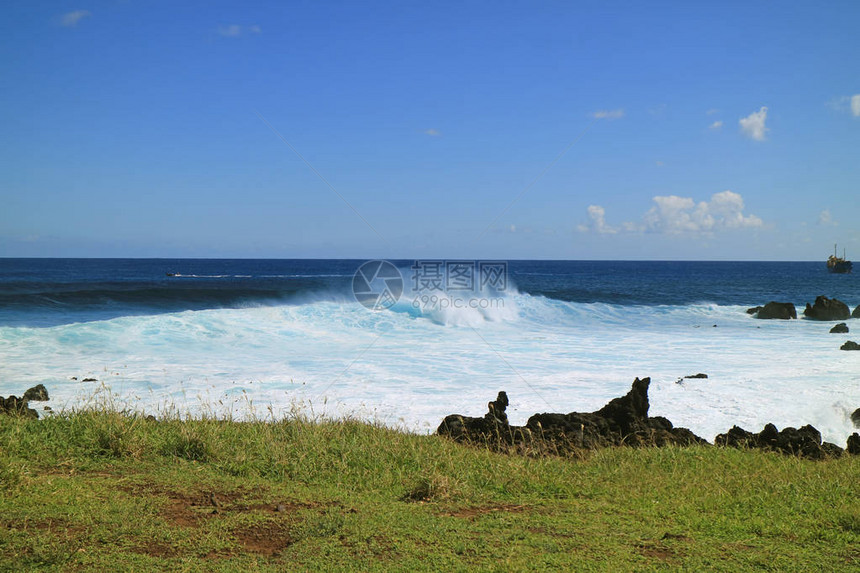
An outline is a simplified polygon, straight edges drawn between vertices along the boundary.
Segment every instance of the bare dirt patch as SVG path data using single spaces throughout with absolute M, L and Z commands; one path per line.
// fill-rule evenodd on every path
M 658 541 L 645 540 L 635 545 L 640 554 L 646 557 L 658 559 L 664 561 L 672 561 L 678 557 L 680 552 L 682 556 L 685 552 L 683 545 L 676 545 L 692 541 L 687 535 L 665 532 Z M 666 541 L 671 542 L 667 545 Z
M 291 503 L 270 504 L 265 503 L 245 504 L 239 501 L 242 497 L 242 492 L 217 492 L 210 491 L 196 493 L 191 495 L 175 492 L 161 492 L 169 499 L 162 511 L 162 516 L 169 522 L 176 525 L 187 527 L 196 527 L 204 520 L 227 514 L 250 512 L 290 512 L 305 506 L 303 504 Z
M 324 504 L 293 501 L 259 502 L 258 493 L 241 490 L 202 490 L 192 493 L 169 491 L 150 484 L 143 488 L 135 488 L 132 495 L 142 495 L 145 488 L 145 495 L 157 495 L 168 499 L 161 509 L 161 515 L 170 525 L 191 528 L 201 527 L 210 521 L 237 514 L 270 515 L 269 520 L 233 529 L 232 535 L 241 551 L 273 558 L 296 541 L 290 534 L 290 524 L 296 521 L 293 515 L 300 510 L 317 507 Z M 180 552 L 166 544 L 153 542 L 139 548 L 139 552 L 158 557 L 176 557 Z M 201 556 L 209 561 L 234 557 L 237 552 L 224 550 Z M 249 503 L 244 500 L 253 495 L 254 499 Z
M 193 498 L 180 494 L 175 493 L 168 496 L 169 501 L 162 510 L 161 514 L 170 524 L 185 527 L 196 527 L 200 519 L 206 515 L 203 512 L 194 510 L 196 503 Z M 209 513 L 211 516 L 211 509 Z
M 176 549 L 166 544 L 153 541 L 149 541 L 133 550 L 137 553 L 148 555 L 153 557 L 166 558 L 174 557 L 179 553 Z
M 691 541 L 692 539 L 686 535 L 680 534 L 676 534 L 667 532 L 662 535 L 661 540 L 668 540 L 687 541 Z
M 134 497 L 159 497 L 168 499 L 160 511 L 163 518 L 171 524 L 183 527 L 196 527 L 207 520 L 228 514 L 247 513 L 290 514 L 302 509 L 317 507 L 322 504 L 286 500 L 269 502 L 259 502 L 260 492 L 243 489 L 223 490 L 203 489 L 190 493 L 174 491 L 152 483 L 125 485 L 119 488 Z M 249 504 L 245 499 L 249 497 L 255 498 Z
M 289 527 L 286 523 L 272 522 L 266 522 L 239 529 L 234 531 L 234 536 L 246 551 L 270 557 L 275 556 L 285 549 L 294 542 L 289 532 Z
M 676 556 L 675 552 L 671 549 L 659 543 L 641 543 L 636 546 L 636 548 L 640 554 L 646 557 L 668 561 L 674 559 Z
M 79 537 L 87 532 L 87 528 L 77 525 L 71 525 L 62 519 L 46 518 L 47 519 L 32 520 L 28 519 L 22 520 L 11 520 L 9 521 L 0 519 L 0 527 L 8 530 L 25 531 L 32 529 L 49 532 L 53 535 L 66 539 L 73 539 Z
M 479 516 L 496 512 L 501 512 L 514 513 L 526 511 L 530 507 L 525 505 L 505 504 L 494 504 L 492 505 L 471 507 L 444 513 L 443 515 L 454 517 L 469 519 L 474 518 Z
M 556 538 L 563 539 L 574 539 L 578 537 L 571 533 L 564 533 L 556 531 L 551 530 L 545 527 L 536 527 L 534 528 L 530 528 L 527 530 L 534 534 L 544 535 Z

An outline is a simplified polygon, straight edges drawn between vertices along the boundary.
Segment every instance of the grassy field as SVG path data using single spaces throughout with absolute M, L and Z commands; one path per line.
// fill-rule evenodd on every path
M 440 437 L 413 435 L 351 421 L 281 421 L 151 420 L 104 410 L 61 414 L 38 421 L 0 415 L 0 570 L 194 571 L 375 570 L 446 571 L 487 570 L 647 571 L 652 570 L 721 571 L 860 571 L 860 456 L 817 462 L 766 453 L 717 448 L 604 449 L 574 459 L 523 457 L 462 446 Z

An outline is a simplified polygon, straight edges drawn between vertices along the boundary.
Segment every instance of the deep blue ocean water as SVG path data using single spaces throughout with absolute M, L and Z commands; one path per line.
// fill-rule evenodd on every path
M 0 325 L 46 326 L 130 315 L 293 303 L 324 298 L 350 297 L 352 279 L 362 260 L 139 259 L 0 259 Z M 801 306 L 821 294 L 860 304 L 860 282 L 855 274 L 840 275 L 827 273 L 823 262 L 689 262 L 667 261 L 508 261 L 509 279 L 520 293 L 577 303 L 605 303 L 621 305 L 681 305 L 699 303 L 754 306 L 771 300 L 790 301 Z M 409 282 L 413 260 L 394 261 Z
M 769 421 L 779 426 L 813 424 L 830 440 L 841 444 L 853 429 L 848 414 L 860 406 L 860 353 L 839 350 L 846 339 L 860 340 L 860 319 L 849 319 L 850 335 L 829 334 L 830 324 L 810 320 L 764 321 L 748 316 L 745 309 L 773 300 L 793 302 L 800 312 L 820 294 L 841 299 L 853 308 L 860 304 L 860 281 L 856 275 L 833 275 L 819 262 L 507 261 L 507 281 L 502 290 L 480 292 L 476 306 L 419 305 L 414 261 L 395 261 L 405 288 L 398 301 L 387 310 L 369 311 L 353 297 L 354 275 L 364 260 L 23 259 L 0 259 L 0 395 L 17 394 L 40 382 L 50 390 L 52 409 L 77 408 L 108 398 L 114 406 L 160 414 L 169 411 L 193 415 L 282 417 L 298 412 L 329 416 L 355 416 L 421 432 L 432 431 L 448 412 L 481 415 L 500 389 L 511 396 L 510 419 L 519 424 L 537 411 L 591 411 L 627 391 L 634 377 L 651 376 L 651 411 L 708 438 L 737 424 L 756 431 Z M 684 380 L 684 375 L 707 372 L 708 379 Z M 452 300 L 464 292 L 444 292 Z

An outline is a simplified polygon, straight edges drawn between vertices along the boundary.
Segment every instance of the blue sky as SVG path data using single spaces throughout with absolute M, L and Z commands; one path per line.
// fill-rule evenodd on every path
M 821 260 L 836 242 L 860 256 L 860 3 L 699 2 L 216 2 L 192 3 L 78 0 L 5 5 L 0 55 L 0 256 L 465 258 Z

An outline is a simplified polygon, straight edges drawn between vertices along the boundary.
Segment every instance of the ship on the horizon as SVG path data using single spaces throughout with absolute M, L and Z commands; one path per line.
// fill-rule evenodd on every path
M 843 257 L 837 257 L 837 247 L 835 243 L 834 248 L 834 254 L 829 257 L 827 261 L 827 267 L 829 272 L 842 274 L 851 272 L 853 267 L 852 262 L 846 259 L 844 248 L 843 251 Z

